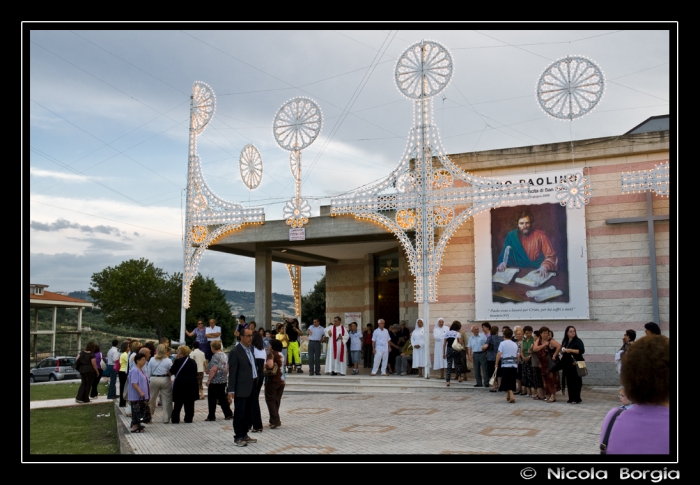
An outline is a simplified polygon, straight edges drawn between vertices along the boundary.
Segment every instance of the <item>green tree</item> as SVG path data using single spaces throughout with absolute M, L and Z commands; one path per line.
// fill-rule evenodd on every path
M 234 318 L 224 292 L 218 287 L 213 279 L 198 274 L 194 280 L 191 288 L 190 297 L 190 308 L 187 309 L 186 316 L 186 327 L 188 331 L 192 331 L 196 327 L 196 323 L 198 319 L 204 320 L 205 326 L 208 326 L 208 321 L 212 318 L 216 319 L 217 325 L 221 327 L 222 333 L 222 343 L 225 348 L 232 345 L 234 341 Z M 194 337 L 186 337 L 186 342 L 191 343 L 194 339 Z
M 309 323 L 313 322 L 313 319 L 319 319 L 320 323 L 324 323 L 326 310 L 326 277 L 325 275 L 316 282 L 312 291 L 302 296 L 302 316 L 305 323 Z
M 125 326 L 143 329 L 152 329 L 159 340 L 163 335 L 172 338 L 179 333 L 180 302 L 181 292 L 181 275 L 177 273 L 171 276 L 145 259 L 130 259 L 114 267 L 108 267 L 102 271 L 92 275 L 89 295 L 104 314 L 106 323 L 115 326 Z

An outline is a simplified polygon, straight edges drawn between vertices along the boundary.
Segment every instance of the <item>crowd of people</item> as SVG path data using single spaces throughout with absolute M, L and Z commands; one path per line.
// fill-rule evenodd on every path
M 264 398 L 269 414 L 269 428 L 276 429 L 282 425 L 279 410 L 288 372 L 302 373 L 300 345 L 304 332 L 308 338 L 309 375 L 320 375 L 322 346 L 327 343 L 325 370 L 330 375 L 358 374 L 360 362 L 375 375 L 425 376 L 428 329 L 419 317 L 411 330 L 403 320 L 387 329 L 383 318 L 359 331 L 354 321 L 346 328 L 337 316 L 326 329 L 317 319 L 303 332 L 297 319 L 290 318 L 267 331 L 241 316 L 235 334 L 237 341 L 228 354 L 222 350 L 221 330 L 213 318 L 207 328 L 201 319 L 187 335 L 194 338 L 191 346 L 180 345 L 173 357 L 169 339 L 163 338 L 158 345 L 137 340 L 114 341 L 105 355 L 94 342 L 89 342 L 76 358 L 81 382 L 75 402 L 84 403 L 97 396 L 97 384 L 105 371 L 109 376 L 107 399 L 117 398 L 131 420 L 131 433 L 141 433 L 161 406 L 163 423 L 178 423 L 184 407 L 184 423 L 193 423 L 195 400 L 204 399 L 203 376 L 207 374 L 208 421 L 216 421 L 217 406 L 221 409 L 225 420 L 233 420 L 235 445 L 241 447 L 257 441 L 248 434 L 264 431 L 258 398 L 264 386 Z M 580 404 L 585 370 L 585 346 L 573 325 L 567 326 L 559 342 L 547 325 L 535 330 L 530 325 L 500 328 L 487 322 L 471 326 L 469 335 L 458 320 L 447 325 L 443 318 L 438 318 L 433 328 L 433 367 L 450 387 L 453 374 L 458 383 L 464 381 L 467 372 L 475 372 L 475 387 L 489 387 L 491 392 L 504 392 L 507 403 L 515 403 L 517 395 L 554 404 L 558 392 L 566 393 L 570 405 Z M 626 330 L 614 359 L 620 378 L 619 397 L 621 405 L 607 413 L 601 431 L 601 453 L 668 453 L 670 377 L 669 342 L 655 322 L 644 325 L 645 337 L 638 339 L 635 329 Z

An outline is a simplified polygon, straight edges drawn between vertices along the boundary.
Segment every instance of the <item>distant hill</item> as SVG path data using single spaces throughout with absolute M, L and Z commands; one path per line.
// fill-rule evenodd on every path
M 222 290 L 233 314 L 237 316 L 242 314 L 246 316 L 246 320 L 250 321 L 255 319 L 255 293 L 243 291 Z M 273 319 L 282 317 L 282 315 L 290 316 L 295 314 L 294 309 L 294 299 L 292 295 L 272 293 L 272 313 Z M 89 295 L 87 291 L 74 291 L 67 294 L 68 296 L 81 299 L 92 302 L 93 300 Z

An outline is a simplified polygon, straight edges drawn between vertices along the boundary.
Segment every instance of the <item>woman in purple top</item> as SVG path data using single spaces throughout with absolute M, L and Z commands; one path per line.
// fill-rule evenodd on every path
M 98 395 L 98 389 L 97 389 L 100 379 L 102 378 L 103 372 L 101 368 L 101 364 L 103 357 L 101 353 L 99 344 L 95 344 L 95 350 L 93 351 L 95 356 L 95 360 L 98 370 L 98 374 L 93 381 L 91 389 L 90 398 L 96 398 Z
M 198 320 L 196 329 L 195 327 L 192 332 L 185 330 L 186 335 L 192 337 L 193 335 L 198 343 L 199 341 L 200 349 L 204 349 L 207 342 L 206 331 L 203 320 Z
M 605 454 L 670 454 L 670 419 L 669 408 L 670 386 L 670 355 L 669 338 L 659 335 L 650 335 L 636 341 L 625 354 L 622 368 L 621 381 L 626 394 L 635 406 L 624 411 L 616 407 L 607 414 L 603 422 L 600 435 L 601 449 L 610 422 L 615 414 L 621 411 L 610 428 Z
M 146 355 L 141 353 L 137 353 L 134 358 L 134 364 L 131 369 L 128 377 L 129 381 L 128 398 L 131 404 L 132 412 L 131 433 L 141 433 L 145 428 L 141 423 L 146 414 L 150 397 L 150 390 L 148 378 L 143 370 L 143 368 L 146 363 Z

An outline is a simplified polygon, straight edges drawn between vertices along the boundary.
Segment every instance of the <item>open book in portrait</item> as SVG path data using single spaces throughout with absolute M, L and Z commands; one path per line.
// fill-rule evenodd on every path
M 498 283 L 506 285 L 510 283 L 516 273 L 520 271 L 518 268 L 507 268 L 503 271 L 498 271 L 493 275 L 492 280 L 494 283 Z M 507 265 L 509 254 L 511 247 L 507 245 L 504 250 L 503 263 L 505 265 Z
M 516 282 L 532 287 L 538 287 L 554 276 L 556 276 L 556 272 L 549 272 L 546 277 L 542 277 L 539 272 L 539 270 L 533 270 L 524 277 L 515 279 Z

